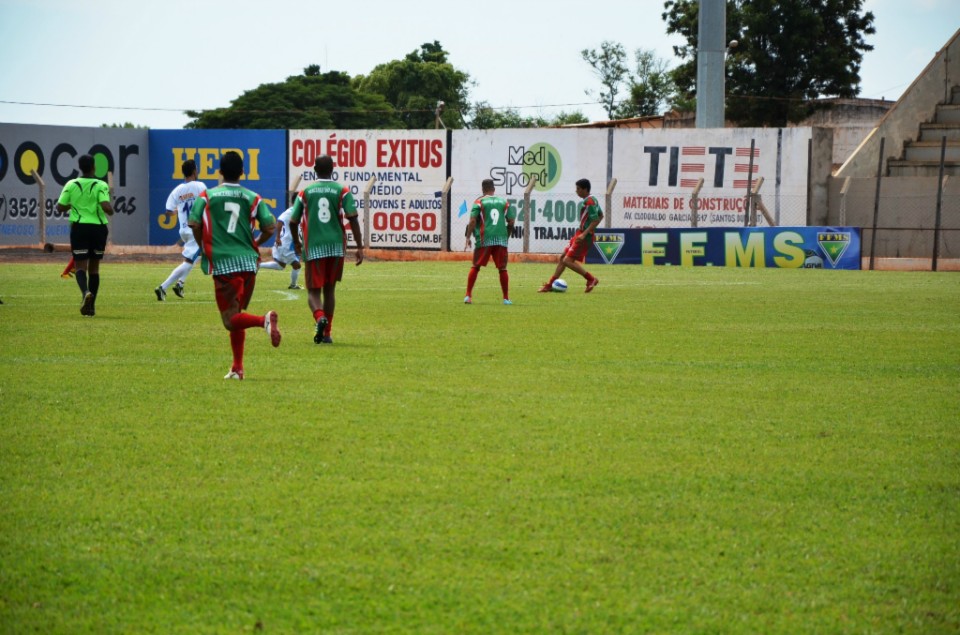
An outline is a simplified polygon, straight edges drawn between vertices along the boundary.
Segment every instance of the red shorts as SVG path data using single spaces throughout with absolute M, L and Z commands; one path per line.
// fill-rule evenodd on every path
M 473 265 L 477 267 L 486 267 L 491 258 L 497 268 L 501 270 L 506 269 L 508 260 L 508 251 L 506 246 L 489 246 L 475 249 L 473 255 Z
M 592 237 L 583 241 L 582 243 L 578 243 L 577 240 L 581 235 L 579 229 L 572 238 L 564 251 L 564 256 L 568 257 L 575 261 L 584 262 L 587 252 L 588 252 L 593 241 Z
M 305 263 L 305 273 L 306 285 L 308 289 L 320 289 L 328 285 L 341 281 L 344 265 L 344 257 L 328 257 L 309 260 Z
M 213 276 L 215 288 L 215 293 L 217 305 L 222 315 L 229 317 L 246 310 L 252 297 L 256 281 L 256 274 L 252 272 L 241 272 L 229 274 Z

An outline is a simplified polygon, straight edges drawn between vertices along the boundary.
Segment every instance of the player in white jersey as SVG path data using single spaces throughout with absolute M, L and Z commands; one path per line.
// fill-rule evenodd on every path
M 185 180 L 175 188 L 168 197 L 166 204 L 167 214 L 178 214 L 180 239 L 184 244 L 182 252 L 184 261 L 174 269 L 165 281 L 154 290 L 158 301 L 165 301 L 167 289 L 173 285 L 174 293 L 179 297 L 184 297 L 184 282 L 200 253 L 200 248 L 196 241 L 192 230 L 188 225 L 188 217 L 196 198 L 207 189 L 205 184 L 197 179 L 195 160 L 185 160 L 181 168 Z
M 278 231 L 272 251 L 274 261 L 262 263 L 259 269 L 283 270 L 289 263 L 292 268 L 289 289 L 303 289 L 298 283 L 298 279 L 301 267 L 300 258 L 296 255 L 293 245 L 292 235 L 289 226 L 289 222 L 293 208 L 289 206 L 277 219 Z M 298 193 L 294 193 L 293 197 L 294 201 Z

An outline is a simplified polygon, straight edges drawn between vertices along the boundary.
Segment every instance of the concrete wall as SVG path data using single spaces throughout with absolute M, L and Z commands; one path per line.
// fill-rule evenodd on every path
M 889 177 L 881 179 L 879 205 L 877 211 L 876 257 L 888 258 L 931 258 L 933 254 L 938 188 L 938 177 Z M 829 182 L 829 212 L 825 224 L 864 227 L 862 238 L 864 258 L 870 255 L 877 185 L 877 178 L 831 178 Z M 941 225 L 940 258 L 960 258 L 960 179 L 947 177 L 941 199 Z M 844 184 L 848 184 L 846 196 L 841 195 Z
M 859 99 L 831 99 L 819 100 L 824 106 L 796 125 L 803 127 L 819 127 L 832 129 L 834 135 L 833 148 L 833 166 L 836 170 L 849 158 L 891 108 L 895 102 L 884 100 L 871 100 Z
M 813 128 L 810 149 L 808 177 L 808 202 L 807 225 L 813 226 L 820 225 L 827 225 L 829 202 L 829 181 L 832 173 L 834 150 L 834 130 L 827 128 Z
M 876 176 L 879 159 L 880 140 L 884 138 L 884 166 L 888 159 L 901 158 L 906 140 L 916 140 L 919 134 L 919 123 L 933 121 L 937 104 L 949 102 L 952 87 L 960 84 L 960 30 L 951 39 L 939 52 L 879 123 L 876 129 L 862 142 L 857 150 L 838 170 L 836 176 L 841 178 L 848 177 L 860 178 Z

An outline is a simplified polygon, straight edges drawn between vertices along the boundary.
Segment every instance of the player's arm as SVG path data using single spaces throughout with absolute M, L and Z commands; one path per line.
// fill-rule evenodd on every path
M 108 184 L 100 182 L 103 183 L 98 192 L 98 200 L 100 208 L 109 216 L 114 215 L 114 209 L 110 201 L 110 190 Z
M 266 242 L 270 240 L 276 230 L 277 223 L 275 221 L 265 226 L 261 224 L 260 227 L 260 233 L 255 242 L 256 246 L 259 248 Z
M 595 218 L 587 227 L 577 238 L 577 242 L 580 243 L 587 239 L 594 234 L 595 229 L 598 225 L 601 219 L 602 218 Z
M 69 181 L 62 191 L 56 205 L 58 211 L 63 212 L 68 212 L 71 208 L 70 200 L 71 196 L 71 189 L 74 185 L 74 181 Z
M 298 257 L 302 256 L 302 244 L 300 238 L 300 234 L 298 230 L 298 223 L 292 218 L 288 223 L 288 227 L 291 241 L 293 245 L 294 251 Z
M 471 245 L 471 239 L 476 226 L 476 217 L 472 217 L 468 224 L 465 231 L 465 251 L 470 249 Z
M 358 266 L 363 262 L 364 252 L 363 239 L 357 215 L 347 217 L 354 239 L 357 245 L 356 258 L 356 265 Z
M 300 192 L 295 199 L 288 223 L 288 227 L 290 232 L 290 236 L 294 249 L 295 254 L 299 257 L 302 257 L 302 245 L 300 233 L 298 227 L 302 216 L 304 212 L 303 192 Z
M 207 202 L 206 196 L 199 196 L 194 202 L 188 218 L 188 225 L 191 229 L 198 245 L 202 245 L 203 229 L 201 218 Z
M 602 211 L 597 206 L 597 213 L 586 228 L 581 232 L 576 241 L 581 243 L 589 237 L 594 235 L 595 229 L 599 224 L 603 217 Z
M 257 197 L 256 215 L 260 233 L 254 242 L 257 248 L 261 247 L 262 245 L 270 240 L 276 231 L 276 219 L 265 202 L 259 197 Z
M 508 200 L 504 212 L 506 218 L 506 222 L 509 235 L 512 235 L 515 223 L 516 214 Z
M 469 250 L 471 244 L 471 240 L 477 224 L 477 220 L 482 211 L 479 199 L 471 206 L 470 216 L 470 220 L 465 231 L 465 250 Z

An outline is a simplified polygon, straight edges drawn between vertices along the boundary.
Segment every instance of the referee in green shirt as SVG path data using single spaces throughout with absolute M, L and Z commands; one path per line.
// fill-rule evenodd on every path
M 76 280 L 82 294 L 81 315 L 95 316 L 95 303 L 100 283 L 99 266 L 104 254 L 108 235 L 108 217 L 114 214 L 107 183 L 95 177 L 95 164 L 92 155 L 82 155 L 77 162 L 82 175 L 67 182 L 62 191 L 57 203 L 58 210 L 62 212 L 69 211 L 71 249 L 76 266 Z

